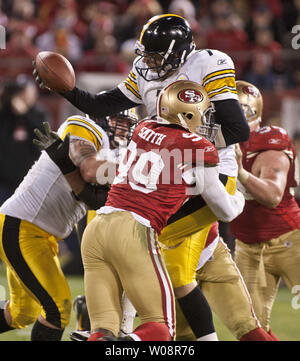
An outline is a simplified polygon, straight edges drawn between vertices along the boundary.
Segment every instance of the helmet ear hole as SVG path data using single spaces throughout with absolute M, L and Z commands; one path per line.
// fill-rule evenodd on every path
M 185 116 L 190 120 L 193 118 L 193 114 L 191 113 L 189 113 Z

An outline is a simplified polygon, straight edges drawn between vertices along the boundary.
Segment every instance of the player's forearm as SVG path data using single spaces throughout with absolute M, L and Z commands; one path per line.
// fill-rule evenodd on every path
M 136 104 L 128 99 L 118 88 L 114 88 L 108 91 L 103 92 L 98 94 L 93 94 L 75 87 L 72 91 L 65 92 L 60 94 L 76 107 L 83 112 L 91 116 L 98 117 L 102 117 L 108 115 L 115 114 L 123 110 L 136 106 Z
M 268 208 L 275 209 L 281 201 L 283 194 L 277 186 L 272 180 L 263 179 L 259 178 L 248 172 L 243 169 L 239 171 L 238 178 L 242 184 L 257 202 Z
M 86 183 L 82 178 L 79 169 L 77 168 L 74 172 L 68 173 L 64 175 L 73 192 L 77 195 L 78 194 L 84 189 Z
M 83 202 L 87 205 L 89 209 L 95 210 L 99 208 L 105 204 L 107 196 L 109 189 L 107 186 L 97 185 L 93 185 L 85 182 L 82 177 L 79 169 L 77 168 L 75 171 L 64 175 L 73 192 L 77 199 Z
M 209 207 L 219 220 L 226 222 L 230 222 L 235 218 L 242 212 L 244 205 L 245 201 L 243 196 L 240 192 L 236 191 L 235 195 L 230 195 L 226 190 L 226 189 L 219 179 L 217 167 L 213 167 L 209 168 L 204 168 L 204 176 L 196 170 L 195 174 L 196 176 L 196 183 L 199 190 L 201 190 L 201 195 L 204 200 Z M 204 187 L 200 185 L 202 183 L 204 178 Z

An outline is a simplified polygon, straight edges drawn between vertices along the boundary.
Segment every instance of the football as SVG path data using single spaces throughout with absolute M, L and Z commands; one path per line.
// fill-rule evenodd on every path
M 36 69 L 38 74 L 45 86 L 56 92 L 63 92 L 72 90 L 75 86 L 75 73 L 73 68 L 70 62 L 65 57 L 58 53 L 54 52 L 47 51 L 43 51 L 38 53 L 36 57 L 35 62 Z

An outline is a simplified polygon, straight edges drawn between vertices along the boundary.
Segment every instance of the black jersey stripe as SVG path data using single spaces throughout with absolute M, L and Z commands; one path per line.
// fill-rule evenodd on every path
M 45 311 L 46 315 L 46 320 L 56 327 L 61 328 L 61 319 L 59 310 L 53 299 L 43 287 L 35 276 L 23 256 L 20 248 L 19 239 L 19 233 L 21 220 L 10 216 L 5 215 L 2 237 L 3 249 L 8 260 L 26 287 L 37 297 Z

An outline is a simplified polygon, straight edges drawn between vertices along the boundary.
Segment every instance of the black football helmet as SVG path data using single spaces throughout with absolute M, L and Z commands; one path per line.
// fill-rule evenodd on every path
M 185 62 L 188 55 L 195 49 L 195 45 L 193 39 L 192 31 L 187 21 L 181 16 L 173 14 L 165 14 L 153 17 L 144 25 L 138 41 L 136 42 L 135 49 L 136 54 L 140 56 L 135 65 L 139 75 L 143 77 L 146 81 L 157 80 L 167 77 L 170 73 L 178 68 Z M 143 58 L 148 59 L 147 65 Z

